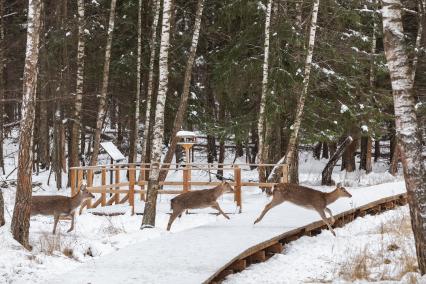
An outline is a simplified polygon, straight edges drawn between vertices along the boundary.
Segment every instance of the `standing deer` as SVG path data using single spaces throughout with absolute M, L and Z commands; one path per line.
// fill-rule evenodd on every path
M 177 216 L 181 217 L 182 212 L 187 209 L 198 209 L 210 207 L 215 209 L 226 218 L 229 219 L 229 216 L 224 213 L 220 207 L 217 200 L 220 196 L 225 193 L 232 193 L 234 190 L 231 185 L 227 182 L 223 182 L 223 183 L 213 188 L 209 189 L 197 190 L 183 193 L 175 197 L 171 200 L 171 208 L 173 211 L 170 217 L 167 228 L 168 232 L 170 229 L 172 224 Z
M 75 211 L 85 200 L 93 198 L 95 196 L 86 189 L 86 184 L 83 182 L 78 193 L 72 197 L 68 197 L 59 195 L 35 196 L 32 197 L 31 215 L 54 215 L 54 223 L 53 234 L 55 234 L 56 229 L 58 221 L 60 216 L 71 216 L 71 228 L 66 232 L 71 232 L 74 228 Z
M 353 197 L 345 188 L 338 184 L 335 190 L 331 192 L 323 192 L 295 184 L 280 183 L 275 185 L 273 189 L 273 197 L 270 203 L 267 204 L 261 214 L 254 223 L 255 224 L 261 221 L 264 216 L 269 210 L 285 201 L 288 201 L 294 204 L 308 209 L 317 211 L 334 236 L 336 236 L 334 231 L 331 226 L 335 221 L 332 212 L 327 206 L 342 197 Z M 331 225 L 328 221 L 326 217 L 325 211 L 327 211 L 331 218 Z

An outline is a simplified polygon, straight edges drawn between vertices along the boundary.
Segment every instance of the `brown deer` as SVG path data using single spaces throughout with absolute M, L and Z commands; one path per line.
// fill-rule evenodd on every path
M 255 224 L 261 221 L 264 216 L 269 210 L 285 201 L 290 202 L 294 204 L 308 209 L 317 211 L 334 236 L 336 235 L 331 226 L 335 221 L 332 212 L 327 206 L 342 197 L 353 197 L 345 188 L 338 184 L 335 190 L 331 192 L 323 192 L 295 184 L 282 183 L 274 185 L 272 196 L 273 195 L 271 202 L 267 204 L 261 214 L 254 223 Z M 331 225 L 328 221 L 326 217 L 325 211 L 327 211 L 331 218 Z
M 229 216 L 224 213 L 218 204 L 217 200 L 222 194 L 227 193 L 232 193 L 234 190 L 232 186 L 227 182 L 223 182 L 223 183 L 215 187 L 210 189 L 196 190 L 180 194 L 171 200 L 171 208 L 173 211 L 171 215 L 168 223 L 167 230 L 169 231 L 173 222 L 178 216 L 181 217 L 182 212 L 187 209 L 198 209 L 210 207 L 215 209 L 226 218 L 229 219 Z
M 78 193 L 72 197 L 68 197 L 59 195 L 33 196 L 32 198 L 31 215 L 54 215 L 54 223 L 53 234 L 55 234 L 56 229 L 59 217 L 63 216 L 67 216 L 71 217 L 71 228 L 66 232 L 71 232 L 74 228 L 75 211 L 85 200 L 93 198 L 95 196 L 86 189 L 86 184 L 83 182 Z

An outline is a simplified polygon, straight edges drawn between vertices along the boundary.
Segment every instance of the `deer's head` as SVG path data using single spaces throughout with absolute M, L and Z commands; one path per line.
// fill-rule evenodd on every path
M 80 190 L 80 194 L 81 194 L 83 199 L 88 199 L 95 198 L 95 197 L 92 193 L 87 190 L 87 185 L 84 181 L 81 185 Z
M 223 192 L 224 193 L 232 193 L 234 192 L 234 188 L 227 182 L 222 182 Z
M 351 198 L 353 196 L 341 185 L 343 184 L 339 183 L 336 185 L 336 189 L 339 195 L 339 196 L 343 197 L 347 197 Z

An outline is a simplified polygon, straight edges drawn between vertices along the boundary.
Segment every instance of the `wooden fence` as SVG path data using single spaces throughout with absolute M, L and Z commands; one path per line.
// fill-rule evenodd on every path
M 115 204 L 120 204 L 128 202 L 132 209 L 134 215 L 135 195 L 139 195 L 141 200 L 145 200 L 145 196 L 148 183 L 147 179 L 149 172 L 152 168 L 150 164 L 144 163 L 127 163 L 125 164 L 114 164 L 93 166 L 77 167 L 71 168 L 71 196 L 74 196 L 78 191 L 83 179 L 87 179 L 87 190 L 93 193 L 100 193 L 100 197 L 93 202 L 89 201 L 83 204 L 80 211 L 85 207 L 90 208 L 95 208 L 99 206 L 107 206 Z M 178 187 L 178 190 L 163 189 L 158 191 L 159 194 L 178 194 L 190 191 L 193 186 L 201 186 L 212 187 L 220 184 L 222 182 L 214 181 L 191 181 L 192 171 L 197 170 L 205 171 L 210 174 L 215 175 L 212 171 L 223 170 L 223 172 L 229 171 L 233 171 L 233 179 L 229 181 L 234 188 L 234 200 L 242 212 L 242 196 L 241 191 L 243 187 L 257 187 L 268 188 L 272 187 L 275 183 L 264 183 L 248 181 L 243 181 L 241 175 L 242 167 L 256 167 L 260 166 L 267 167 L 274 167 L 276 164 L 217 164 L 213 165 L 207 164 L 189 164 L 184 166 L 175 164 L 167 164 L 170 168 L 166 171 L 182 171 L 182 181 L 168 181 L 160 182 L 160 186 L 174 187 Z M 281 182 L 288 182 L 288 166 L 283 163 Z M 126 177 L 124 183 L 122 180 L 122 174 Z

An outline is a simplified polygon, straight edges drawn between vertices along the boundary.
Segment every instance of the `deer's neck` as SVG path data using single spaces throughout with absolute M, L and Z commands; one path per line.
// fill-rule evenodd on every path
M 71 204 L 72 208 L 77 208 L 81 204 L 83 200 L 83 196 L 81 192 L 79 192 L 79 193 L 72 197 L 71 198 Z
M 340 196 L 338 194 L 337 190 L 334 190 L 334 191 L 327 193 L 326 194 L 326 201 L 327 205 L 332 203 L 336 201 Z
M 223 188 L 219 185 L 215 190 L 215 197 L 216 199 L 220 197 L 223 193 Z

